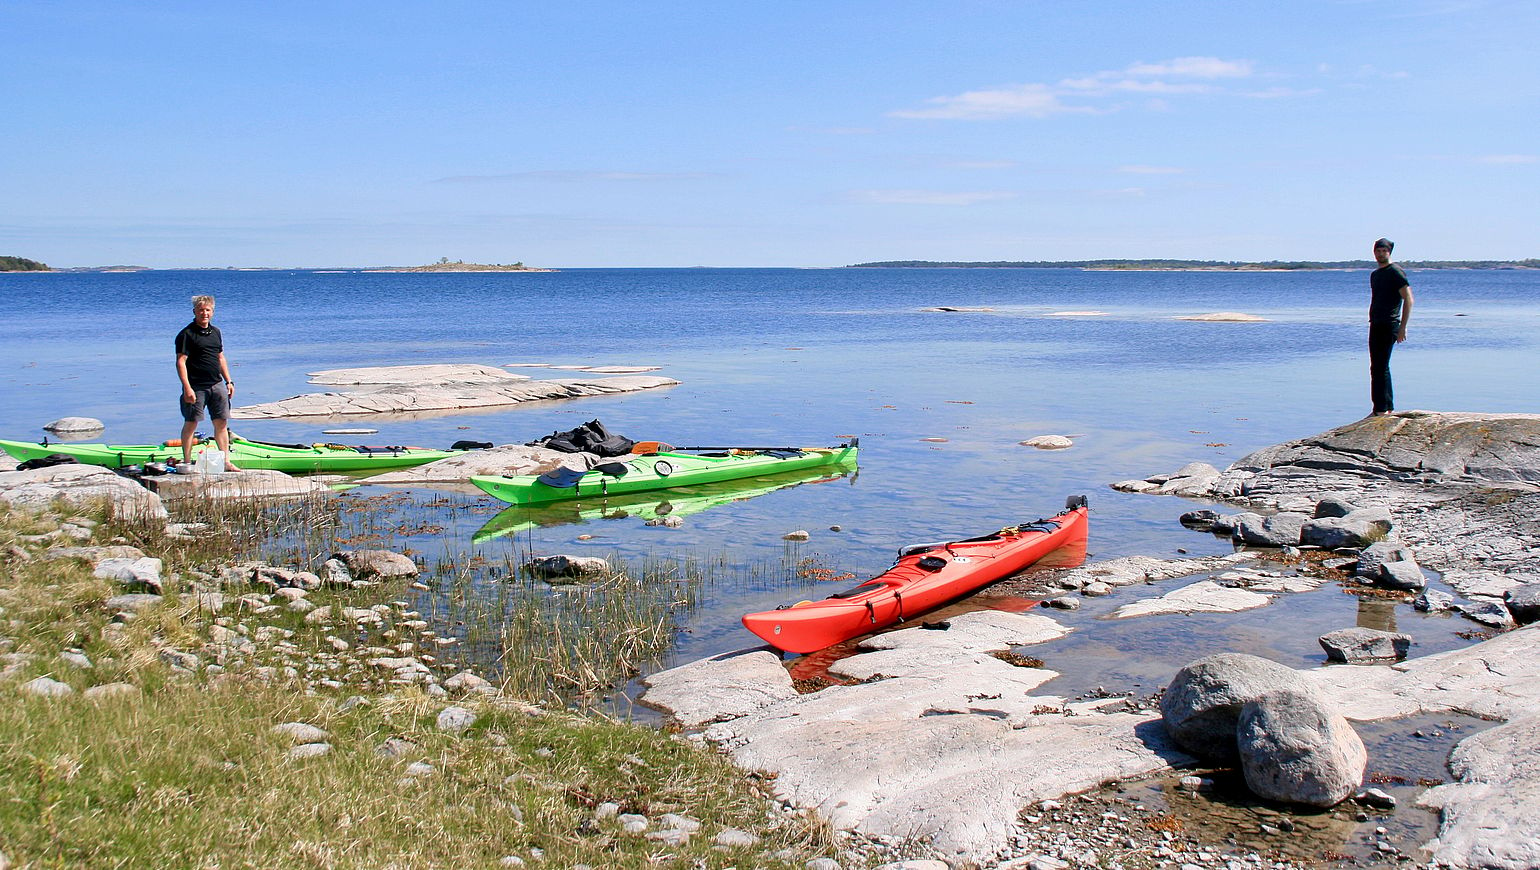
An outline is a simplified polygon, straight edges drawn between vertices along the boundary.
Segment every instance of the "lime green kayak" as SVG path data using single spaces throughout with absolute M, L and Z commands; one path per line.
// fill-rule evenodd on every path
M 588 497 L 618 495 L 733 480 L 762 475 L 855 463 L 857 455 L 857 440 L 831 448 L 736 448 L 697 453 L 675 450 L 620 458 L 584 472 L 563 468 L 537 476 L 472 476 L 470 482 L 493 497 L 517 505 L 539 504 Z
M 229 460 L 241 469 L 269 469 L 293 473 L 382 471 L 418 465 L 459 454 L 463 451 L 397 446 L 374 447 L 319 443 L 310 445 L 284 445 L 253 441 L 231 435 Z M 70 455 L 81 463 L 113 468 L 119 468 L 153 462 L 182 461 L 183 449 L 175 445 L 112 445 L 96 443 L 23 442 L 0 439 L 0 449 L 21 461 L 57 454 Z M 194 459 L 205 450 L 216 447 L 210 439 L 192 448 Z
M 850 463 L 679 488 L 662 492 L 646 492 L 609 496 L 593 496 L 541 505 L 511 505 L 495 516 L 473 535 L 472 541 L 477 543 L 538 528 L 634 517 L 649 521 L 666 517 L 684 517 L 700 513 L 711 508 L 764 495 L 779 490 L 802 485 L 835 481 L 849 474 L 854 466 L 853 456 Z

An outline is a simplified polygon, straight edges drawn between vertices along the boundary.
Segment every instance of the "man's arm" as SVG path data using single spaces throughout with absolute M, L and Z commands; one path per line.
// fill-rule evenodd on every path
M 1400 327 L 1396 339 L 1398 343 L 1406 341 L 1407 329 L 1413 306 L 1413 293 L 1410 285 L 1403 285 L 1399 291 L 1402 300 L 1400 320 Z
M 221 351 L 218 357 L 219 368 L 222 376 L 227 386 L 228 394 L 233 397 L 235 390 L 233 379 L 231 377 L 225 354 Z
M 190 384 L 187 368 L 187 355 L 179 352 L 176 356 L 176 368 L 182 387 L 182 398 L 184 402 L 191 403 L 196 401 L 196 396 Z

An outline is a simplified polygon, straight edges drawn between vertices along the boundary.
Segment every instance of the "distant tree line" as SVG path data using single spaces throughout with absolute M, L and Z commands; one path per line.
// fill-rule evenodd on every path
M 1066 261 L 934 261 L 918 260 L 884 261 L 853 264 L 849 268 L 1056 268 L 1150 270 L 1212 269 L 1251 270 L 1305 270 L 1373 268 L 1375 264 L 1368 260 L 1332 261 L 1269 261 L 1261 262 L 1161 259 L 1142 259 L 1126 260 L 1105 259 Z M 1540 269 L 1540 259 L 1528 258 L 1515 261 L 1485 260 L 1461 261 L 1397 261 L 1402 267 L 1432 269 Z
M 10 256 L 0 256 L 0 271 L 50 271 L 50 267 L 43 263 L 22 257 Z

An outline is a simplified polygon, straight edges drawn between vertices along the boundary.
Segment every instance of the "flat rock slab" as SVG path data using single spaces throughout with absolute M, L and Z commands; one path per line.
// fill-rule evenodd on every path
M 1268 322 L 1266 318 L 1251 314 L 1236 312 L 1214 312 L 1204 314 L 1180 316 L 1173 319 L 1185 321 L 1252 323 Z
M 676 385 L 680 381 L 660 376 L 638 375 L 588 379 L 527 380 L 503 373 L 505 382 L 469 384 L 442 384 L 385 386 L 362 390 L 301 395 L 275 402 L 240 407 L 232 410 L 232 418 L 239 419 L 309 418 L 333 419 L 378 414 L 444 412 L 508 406 L 532 401 L 570 399 L 630 392 Z
M 1435 787 L 1419 797 L 1419 805 L 1440 810 L 1442 821 L 1439 835 L 1427 844 L 1434 865 L 1450 868 L 1500 868 L 1504 870 L 1528 870 L 1540 865 L 1540 824 L 1540 758 L 1534 750 L 1540 743 L 1540 716 L 1528 716 L 1463 739 L 1455 749 L 1449 766 L 1459 781 Z
M 867 682 L 832 686 L 811 694 L 796 694 L 778 653 L 746 650 L 648 676 L 644 702 L 672 713 L 687 726 L 713 722 L 703 736 L 728 750 L 737 765 L 776 774 L 776 790 L 784 800 L 815 809 L 839 827 L 885 836 L 930 836 L 937 847 L 969 860 L 982 860 L 1010 844 L 1019 811 L 1032 802 L 1094 787 L 1105 781 L 1144 775 L 1192 760 L 1171 747 L 1158 720 L 1131 714 L 1104 714 L 1087 710 L 1067 717 L 1063 699 L 1032 693 L 1058 674 L 1046 669 L 1017 667 L 988 652 L 1061 634 L 1065 629 L 1042 616 L 983 612 L 955 617 L 949 630 L 905 629 L 867 641 L 889 647 L 842 659 L 830 667 L 830 674 Z
M 464 482 L 474 475 L 524 476 L 541 474 L 559 467 L 587 470 L 599 461 L 598 457 L 587 453 L 565 453 L 547 448 L 518 445 L 506 445 L 472 451 L 415 467 L 386 472 L 368 477 L 367 484 L 415 484 Z
M 983 651 L 1007 650 L 1014 646 L 1032 645 L 1053 640 L 1068 634 L 1071 630 L 1049 617 L 1038 614 L 1021 614 L 987 610 L 965 613 L 947 620 L 949 627 L 944 630 L 927 629 L 919 626 L 875 635 L 861 642 L 860 647 L 865 650 L 916 650 L 941 649 Z
M 308 477 L 294 477 L 280 471 L 263 469 L 249 469 L 238 472 L 228 472 L 212 475 L 187 474 L 165 475 L 145 478 L 145 484 L 163 499 L 172 500 L 194 497 L 213 500 L 233 500 L 296 497 L 329 492 L 330 488 L 324 483 Z
M 1218 556 L 1171 560 L 1144 556 L 1122 557 L 1066 570 L 1052 575 L 1060 584 L 1078 588 L 1092 582 L 1103 582 L 1115 588 L 1178 578 L 1231 567 L 1258 559 L 1257 554 L 1244 551 Z
M 989 715 L 934 714 L 911 718 L 864 716 L 808 718 L 790 710 L 780 717 L 767 712 L 714 726 L 706 732 L 742 767 L 773 772 L 778 795 L 796 805 L 815 808 L 835 826 L 870 835 L 929 838 L 935 848 L 973 862 L 986 860 L 1010 844 L 1020 810 L 1036 801 L 1093 788 L 1104 782 L 1148 774 L 1191 760 L 1170 746 L 1158 721 L 1130 714 L 1046 715 L 1026 728 Z
M 777 654 L 761 647 L 722 654 L 654 674 L 642 680 L 646 689 L 645 700 L 648 704 L 670 712 L 683 726 L 693 727 L 746 715 L 774 703 L 795 698 L 797 694 L 790 676 Z
M 165 521 L 167 513 L 159 497 L 133 481 L 105 468 L 83 464 L 72 463 L 24 471 L 0 471 L 0 501 L 34 510 L 46 508 L 58 499 L 79 507 L 91 507 L 103 501 L 108 503 L 114 516 L 127 519 Z
M 1255 487 L 1257 476 L 1283 478 L 1315 475 L 1322 471 L 1348 472 L 1360 478 L 1445 483 L 1460 481 L 1468 483 L 1517 482 L 1540 483 L 1540 414 L 1485 414 L 1408 411 L 1367 418 L 1316 435 L 1256 451 L 1233 464 L 1214 487 L 1216 492 Z
M 527 381 L 529 376 L 507 372 L 501 368 L 467 364 L 426 364 L 416 365 L 350 368 L 313 372 L 308 375 L 312 384 L 344 386 L 363 385 L 403 385 L 417 387 L 437 385 L 466 384 L 480 385 Z
M 1146 599 L 1120 607 L 1111 614 L 1111 618 L 1118 619 L 1155 615 L 1195 613 L 1202 612 L 1211 613 L 1238 612 L 1264 606 L 1271 602 L 1271 596 L 1249 590 L 1224 586 L 1214 580 L 1206 580 L 1188 585 L 1156 598 Z

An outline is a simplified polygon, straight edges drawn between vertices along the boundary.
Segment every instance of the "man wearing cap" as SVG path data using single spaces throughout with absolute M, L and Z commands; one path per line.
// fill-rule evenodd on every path
M 1373 416 L 1389 414 L 1394 409 L 1392 382 L 1389 364 L 1394 345 L 1406 340 L 1406 332 L 1413 305 L 1413 294 L 1404 271 L 1390 261 L 1394 243 L 1382 237 L 1373 244 L 1373 255 L 1379 267 L 1371 274 L 1371 303 L 1369 309 L 1369 346 Z

